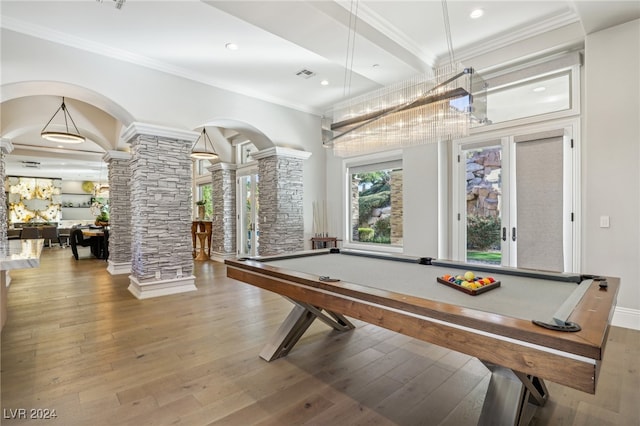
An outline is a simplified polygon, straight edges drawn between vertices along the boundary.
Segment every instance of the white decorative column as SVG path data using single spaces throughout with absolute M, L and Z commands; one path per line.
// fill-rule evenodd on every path
M 109 257 L 107 271 L 113 275 L 131 273 L 132 246 L 131 217 L 131 193 L 130 189 L 131 179 L 130 164 L 131 154 L 123 151 L 109 151 L 103 156 L 103 160 L 108 164 L 108 169 L 110 209 Z
M 292 149 L 277 147 L 272 147 L 252 155 L 258 162 L 259 233 L 259 255 L 270 255 L 303 250 L 304 245 L 303 188 L 303 162 L 310 157 L 311 153 Z
M 0 248 L 5 249 L 8 245 L 7 233 L 8 225 L 7 202 L 5 190 L 2 190 L 0 196 Z M 5 137 L 0 140 L 0 179 L 4 188 L 6 177 L 6 167 L 4 159 L 6 155 L 7 155 L 13 151 L 14 147 L 11 141 Z
M 212 175 L 212 203 L 213 205 L 211 257 L 216 260 L 222 261 L 226 258 L 236 256 L 236 222 L 236 165 L 228 163 L 219 162 L 214 164 L 208 168 Z
M 191 188 L 191 175 L 192 161 L 190 157 L 191 147 L 200 133 L 141 123 L 133 123 L 123 133 L 122 138 L 131 145 L 131 200 L 132 260 L 129 291 L 140 299 L 196 290 L 193 269 L 191 234 L 192 199 Z

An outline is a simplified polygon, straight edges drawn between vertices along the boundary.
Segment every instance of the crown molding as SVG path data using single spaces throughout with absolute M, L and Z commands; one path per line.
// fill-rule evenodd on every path
M 469 61 L 471 59 L 506 47 L 515 43 L 571 25 L 579 22 L 579 18 L 574 11 L 567 8 L 564 12 L 550 15 L 538 21 L 522 27 L 516 30 L 512 30 L 492 37 L 488 40 L 474 44 L 469 45 L 459 49 L 454 49 L 456 61 L 461 62 Z M 438 63 L 448 62 L 448 55 L 438 58 Z
M 319 115 L 323 113 L 317 109 L 298 104 L 294 104 L 278 98 L 269 96 L 249 90 L 243 87 L 231 85 L 222 85 L 218 82 L 205 75 L 197 73 L 140 55 L 134 54 L 121 49 L 115 49 L 100 43 L 93 42 L 77 37 L 12 18 L 3 16 L 0 22 L 0 27 L 9 30 L 51 42 L 86 51 L 91 53 L 155 70 L 180 77 L 241 95 L 311 114 Z

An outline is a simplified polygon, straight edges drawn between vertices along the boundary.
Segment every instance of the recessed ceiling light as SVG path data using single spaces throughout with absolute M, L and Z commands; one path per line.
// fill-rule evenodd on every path
M 539 86 L 532 89 L 535 92 L 542 92 L 546 90 L 546 87 L 542 86 Z
M 228 43 L 224 46 L 229 50 L 238 50 L 239 48 L 239 46 L 237 44 L 233 43 Z
M 484 13 L 483 9 L 475 9 L 469 14 L 470 18 L 475 19 L 477 19 L 483 16 L 484 14 Z
M 329 81 L 325 79 L 324 79 L 319 83 L 324 86 L 325 86 L 329 85 Z

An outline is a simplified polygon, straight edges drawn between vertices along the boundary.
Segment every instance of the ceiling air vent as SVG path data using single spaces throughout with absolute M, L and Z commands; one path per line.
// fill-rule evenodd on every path
M 30 168 L 40 168 L 40 162 L 32 161 L 22 161 L 23 167 Z
M 307 79 L 314 76 L 315 74 L 314 72 L 306 69 L 302 69 L 296 73 L 296 75 L 301 77 Z

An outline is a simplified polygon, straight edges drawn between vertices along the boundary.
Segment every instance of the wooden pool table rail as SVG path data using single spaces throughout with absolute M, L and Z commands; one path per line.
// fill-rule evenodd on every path
M 569 318 L 570 321 L 580 324 L 583 330 L 576 333 L 565 333 L 544 329 L 527 320 L 505 316 L 404 294 L 365 286 L 345 281 L 333 282 L 324 282 L 319 280 L 317 275 L 283 269 L 253 260 L 226 260 L 227 266 L 235 266 L 262 274 L 347 296 L 455 324 L 556 349 L 597 360 L 601 359 L 608 327 L 612 318 L 620 280 L 616 278 L 608 278 L 608 288 L 603 290 L 594 282 Z

